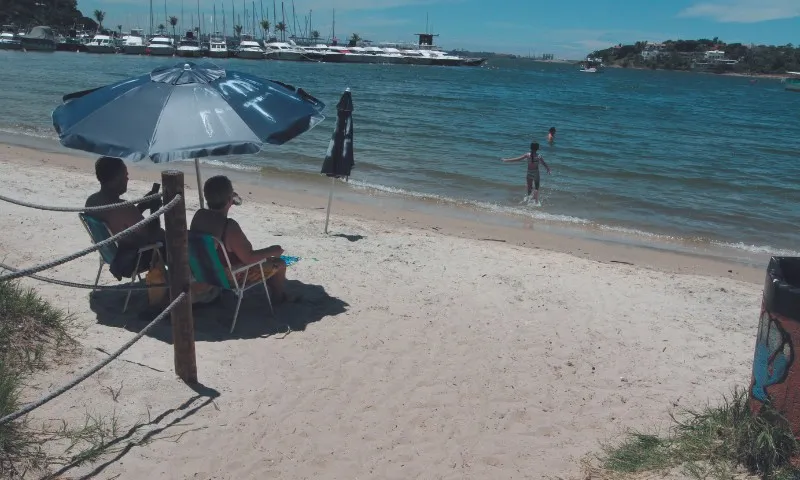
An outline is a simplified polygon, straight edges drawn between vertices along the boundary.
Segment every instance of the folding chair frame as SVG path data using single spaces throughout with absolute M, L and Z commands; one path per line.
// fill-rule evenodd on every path
M 142 281 L 141 272 L 139 268 L 143 254 L 152 249 L 159 260 L 163 260 L 160 250 L 163 244 L 159 242 L 138 248 L 137 257 L 135 267 L 128 286 L 132 286 L 136 280 Z M 102 270 L 105 263 L 110 265 L 110 261 L 104 258 L 103 253 L 99 251 L 99 265 L 94 286 L 97 287 Z M 98 243 L 95 239 L 89 226 L 85 218 L 84 214 L 80 214 L 79 217 L 90 238 L 94 244 Z M 126 312 L 133 289 L 129 289 L 126 298 L 122 312 Z M 92 219 L 100 223 L 105 227 L 108 237 L 113 236 L 106 223 L 96 218 L 92 217 Z M 115 243 L 115 248 L 118 252 L 119 246 Z M 151 257 L 151 265 L 153 259 Z

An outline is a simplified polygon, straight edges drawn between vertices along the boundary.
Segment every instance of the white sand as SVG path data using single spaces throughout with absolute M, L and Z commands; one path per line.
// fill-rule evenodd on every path
M 268 336 L 278 328 L 265 320 L 265 298 L 257 293 L 245 301 L 235 335 L 226 335 L 233 308 L 228 304 L 196 312 L 198 327 L 197 358 L 200 382 L 221 394 L 210 403 L 174 377 L 168 326 L 145 338 L 96 376 L 33 414 L 34 421 L 62 418 L 79 423 L 86 413 L 117 414 L 124 425 L 146 423 L 115 449 L 134 443 L 128 450 L 104 456 L 99 463 L 66 472 L 72 477 L 102 468 L 101 478 L 318 478 L 333 479 L 535 478 L 578 475 L 579 459 L 627 427 L 654 429 L 667 425 L 669 409 L 711 401 L 748 380 L 762 286 L 731 279 L 667 273 L 501 243 L 464 239 L 360 219 L 335 217 L 332 232 L 365 237 L 357 241 L 321 235 L 325 211 L 282 207 L 245 198 L 245 204 L 232 212 L 256 245 L 281 244 L 289 254 L 305 258 L 289 270 L 293 289 L 305 295 L 305 303 L 279 307 L 277 316 L 297 328 L 311 320 L 304 331 Z M 144 325 L 133 312 L 122 317 L 117 296 L 97 295 L 90 310 L 89 293 L 28 281 L 46 297 L 77 315 L 83 354 L 41 376 L 25 392 L 26 399 L 38 398 L 105 356 L 95 348 L 114 351 Z M 41 212 L 1 203 L 0 250 L 7 264 L 31 266 L 89 245 L 75 214 Z M 24 167 L 0 157 L 0 192 L 8 196 L 59 205 L 79 205 L 96 186 L 88 160 L 84 172 L 70 172 L 50 166 Z M 94 254 L 46 273 L 51 276 L 92 283 L 98 259 Z M 130 198 L 147 191 L 151 183 L 131 181 Z M 115 403 L 108 389 L 123 387 Z M 197 201 L 191 189 L 188 207 L 196 209 Z M 102 281 L 115 283 L 106 271 Z

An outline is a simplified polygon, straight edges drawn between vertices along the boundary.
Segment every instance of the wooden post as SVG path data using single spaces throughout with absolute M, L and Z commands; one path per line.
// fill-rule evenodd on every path
M 176 195 L 180 195 L 182 199 L 175 207 L 165 213 L 166 244 L 167 250 L 167 264 L 169 272 L 170 292 L 171 302 L 184 291 L 188 294 L 186 298 L 171 311 L 175 372 L 186 383 L 197 383 L 197 373 L 195 349 L 195 341 L 190 288 L 191 281 L 188 254 L 188 242 L 183 171 L 162 171 L 162 182 L 164 189 L 164 204 L 170 202 Z

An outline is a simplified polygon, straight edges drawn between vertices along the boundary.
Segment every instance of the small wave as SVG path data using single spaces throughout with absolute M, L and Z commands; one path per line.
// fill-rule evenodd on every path
M 501 205 L 495 203 L 453 198 L 435 194 L 429 194 L 415 191 L 411 191 L 400 188 L 354 180 L 351 180 L 347 183 L 355 189 L 366 190 L 372 190 L 402 196 L 448 204 L 470 207 L 495 213 L 503 213 L 529 217 L 541 220 L 583 225 L 592 224 L 589 220 L 566 215 L 552 214 L 527 208 Z
M 735 249 L 757 254 L 764 254 L 772 256 L 800 256 L 800 251 L 796 251 L 776 248 L 777 247 L 753 245 L 740 242 L 733 243 L 725 242 L 711 241 L 712 245 L 720 247 Z
M 200 159 L 200 163 L 209 165 L 218 168 L 228 169 L 232 170 L 248 172 L 261 172 L 261 167 L 252 165 L 248 165 L 226 161 L 214 159 Z

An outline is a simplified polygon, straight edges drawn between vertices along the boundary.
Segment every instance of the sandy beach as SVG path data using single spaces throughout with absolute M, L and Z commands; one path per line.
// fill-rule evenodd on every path
M 580 475 L 580 460 L 626 428 L 656 429 L 668 426 L 670 409 L 713 401 L 749 379 L 764 270 L 715 259 L 593 241 L 529 229 L 519 229 L 386 208 L 379 203 L 335 202 L 330 235 L 323 234 L 327 193 L 235 185 L 245 202 L 231 212 L 257 247 L 276 244 L 303 260 L 289 269 L 290 288 L 304 300 L 276 308 L 277 321 L 265 317 L 265 297 L 255 292 L 246 296 L 235 334 L 227 334 L 233 310 L 231 302 L 195 310 L 198 374 L 203 387 L 191 389 L 174 377 L 169 325 L 156 329 L 97 375 L 31 415 L 34 422 L 81 422 L 87 413 L 119 416 L 125 438 L 98 462 L 63 472 L 68 479 L 98 472 L 98 478 L 200 478 L 449 479 L 574 478 Z M 39 377 L 25 389 L 24 400 L 39 398 L 120 346 L 146 324 L 137 313 L 146 299 L 135 295 L 131 311 L 122 315 L 119 293 L 78 291 L 25 279 L 47 299 L 75 314 L 80 352 Z M 91 159 L 0 145 L 0 191 L 11 198 L 76 207 L 96 188 Z M 2 203 L 0 246 L 4 262 L 23 268 L 87 247 L 88 239 L 75 214 L 44 212 Z M 94 254 L 46 272 L 48 276 L 91 284 L 98 265 Z M 130 168 L 129 199 L 143 195 L 159 177 L 157 170 Z M 194 176 L 186 173 L 188 217 L 198 207 Z M 279 323 L 290 324 L 293 332 L 285 334 Z M 106 271 L 100 282 L 116 283 Z

